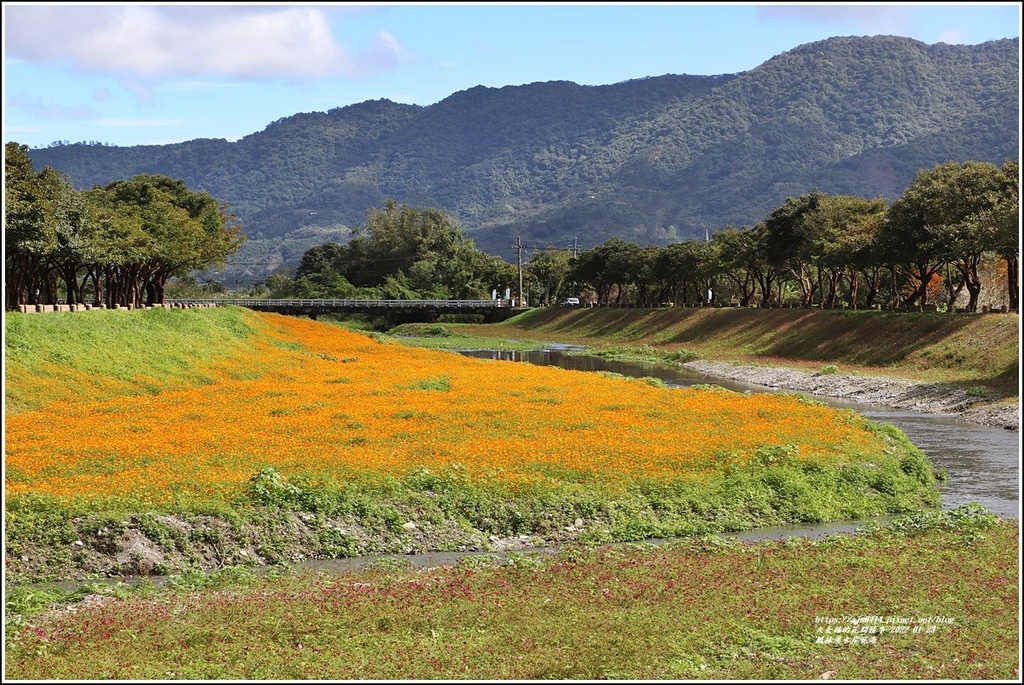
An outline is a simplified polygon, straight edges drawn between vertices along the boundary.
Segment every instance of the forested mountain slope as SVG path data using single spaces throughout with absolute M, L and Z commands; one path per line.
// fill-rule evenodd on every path
M 788 198 L 816 189 L 829 193 L 896 199 L 918 171 L 946 161 L 985 161 L 998 164 L 1019 157 L 1019 39 L 998 40 L 974 46 L 923 43 L 906 37 L 838 37 L 797 47 L 741 74 L 709 76 L 665 75 L 598 87 L 556 81 L 498 88 L 474 87 L 426 107 L 376 100 L 323 112 L 295 114 L 235 142 L 205 139 L 164 146 L 115 147 L 85 144 L 58 145 L 29 151 L 38 170 L 47 165 L 67 174 L 77 187 L 88 187 L 141 173 L 163 173 L 229 203 L 253 240 L 235 259 L 234 277 L 257 278 L 283 263 L 296 263 L 303 250 L 330 239 L 344 239 L 349 227 L 361 225 L 369 208 L 382 206 L 386 199 L 447 210 L 480 248 L 513 260 L 516 237 L 530 247 L 591 247 L 613 236 L 641 244 L 663 244 L 702 237 L 727 225 L 752 225 Z

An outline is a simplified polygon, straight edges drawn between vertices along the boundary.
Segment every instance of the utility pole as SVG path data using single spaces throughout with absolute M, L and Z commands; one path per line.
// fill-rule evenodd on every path
M 711 306 L 711 301 L 713 297 L 712 282 L 711 278 L 709 278 L 707 288 L 707 306 Z M 706 229 L 706 243 L 710 243 L 710 238 L 708 229 Z
M 516 246 L 517 252 L 518 276 L 518 304 L 520 308 L 524 307 L 523 298 L 523 285 L 522 262 L 522 250 L 523 248 L 521 238 L 521 236 L 517 238 L 517 242 Z
M 577 258 L 578 250 L 578 236 L 574 236 L 572 251 L 573 259 Z M 574 280 L 571 284 L 571 296 L 578 296 L 579 292 L 578 294 L 576 287 L 576 283 Z

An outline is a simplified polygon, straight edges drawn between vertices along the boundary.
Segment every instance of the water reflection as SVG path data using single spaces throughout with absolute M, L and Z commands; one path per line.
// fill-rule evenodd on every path
M 1019 475 L 1020 434 L 1003 429 L 974 426 L 950 416 L 924 414 L 895 410 L 880 410 L 876 407 L 855 405 L 855 409 L 871 419 L 896 425 L 939 466 L 949 473 L 949 481 L 942 487 L 943 505 L 947 509 L 975 501 L 1001 516 L 1020 518 Z
M 941 488 L 943 508 L 948 510 L 975 501 L 1001 517 L 1020 519 L 1019 467 L 1020 453 L 1020 433 L 1003 429 L 977 426 L 948 415 L 938 415 L 898 410 L 882 406 L 818 397 L 822 401 L 834 407 L 853 409 L 873 420 L 894 425 L 901 429 L 915 445 L 925 452 L 934 464 L 948 473 L 949 479 Z M 619 362 L 571 353 L 570 349 L 554 347 L 550 349 L 525 351 L 480 350 L 460 351 L 465 355 L 479 358 L 512 361 L 584 371 L 607 371 L 633 377 L 653 377 L 661 379 L 670 387 L 684 387 L 705 383 L 717 385 L 740 392 L 787 392 L 779 389 L 713 377 L 681 367 L 668 368 L 652 364 Z

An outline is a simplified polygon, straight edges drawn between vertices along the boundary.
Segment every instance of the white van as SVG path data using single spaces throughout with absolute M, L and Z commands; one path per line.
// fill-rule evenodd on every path
M 562 306 L 567 306 L 572 307 L 580 305 L 580 300 L 576 297 L 568 297 L 562 304 Z

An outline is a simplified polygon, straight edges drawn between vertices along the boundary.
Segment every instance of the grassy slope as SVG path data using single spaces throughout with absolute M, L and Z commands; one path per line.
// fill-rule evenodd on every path
M 876 533 L 811 542 L 797 540 L 743 545 L 701 538 L 668 545 L 566 550 L 556 556 L 514 558 L 500 567 L 483 556 L 468 557 L 455 568 L 426 570 L 401 568 L 394 558 L 354 573 L 305 573 L 257 577 L 228 569 L 212 576 L 184 576 L 161 593 L 143 584 L 135 592 L 112 590 L 106 603 L 95 595 L 72 610 L 32 616 L 61 597 L 34 588 L 8 598 L 8 615 L 25 613 L 32 625 L 7 642 L 5 669 L 7 678 L 46 680 L 108 679 L 385 680 L 700 680 L 708 682 L 750 679 L 806 682 L 828 677 L 848 681 L 1019 679 L 1018 564 L 1019 530 L 1015 523 L 978 517 L 956 518 L 953 514 L 916 517 Z M 895 625 L 888 620 L 926 621 L 935 616 L 943 621 Z
M 167 310 L 158 308 L 138 312 L 130 316 L 111 310 L 95 310 L 81 313 L 9 314 L 5 316 L 5 414 L 40 408 L 57 401 L 96 401 L 122 395 L 154 393 L 175 388 L 209 385 L 220 377 L 216 367 L 225 359 L 245 351 L 251 344 L 255 313 L 245 309 L 213 309 Z
M 714 309 L 581 309 L 546 308 L 532 310 L 498 325 L 460 325 L 460 332 L 473 335 L 586 344 L 598 350 L 618 346 L 652 346 L 666 351 L 689 350 L 708 360 L 787 366 L 818 369 L 824 363 L 839 365 L 845 371 L 856 371 L 866 375 L 888 375 L 920 380 L 984 385 L 1005 398 L 1019 395 L 1019 315 L 950 315 L 802 310 Z

